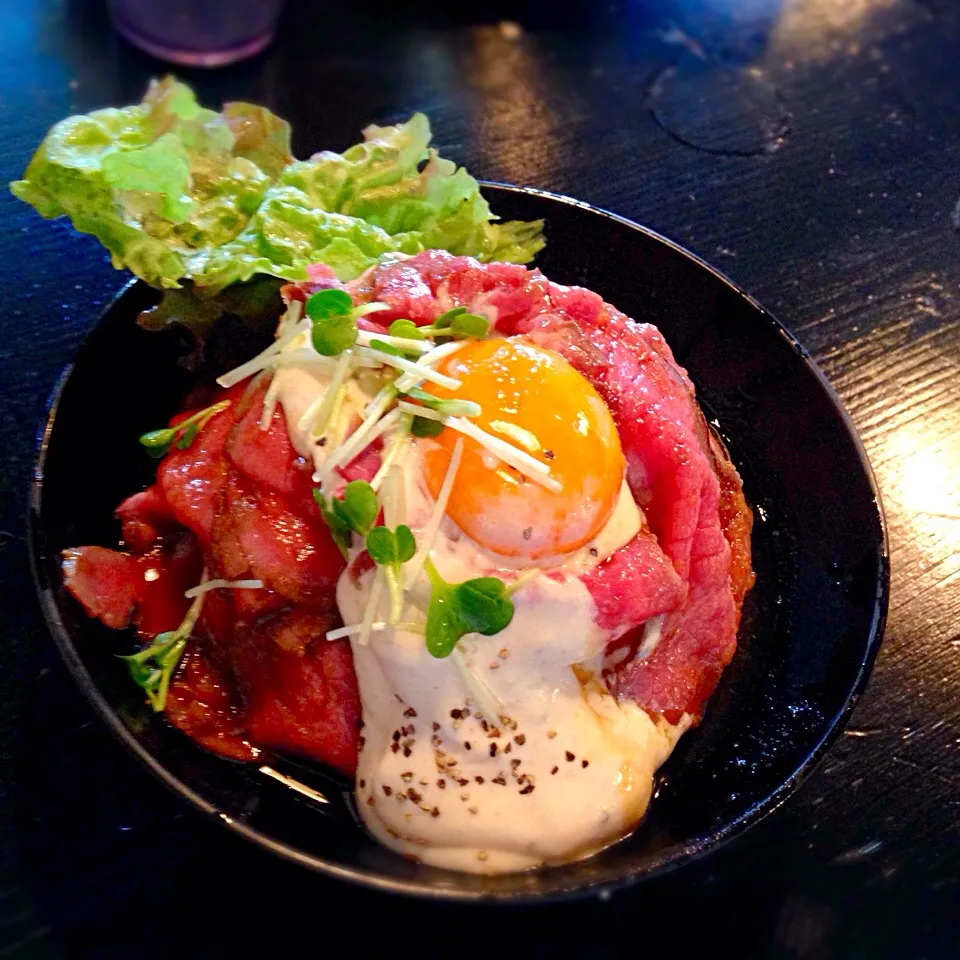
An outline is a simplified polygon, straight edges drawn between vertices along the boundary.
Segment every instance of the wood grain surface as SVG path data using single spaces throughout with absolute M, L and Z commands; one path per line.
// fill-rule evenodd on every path
M 955 209 L 960 198 L 960 7 L 945 0 L 668 0 L 660 2 L 437 4 L 302 1 L 291 4 L 275 46 L 252 62 L 213 72 L 180 71 L 210 104 L 237 98 L 265 102 L 294 123 L 296 153 L 348 146 L 366 122 L 397 120 L 420 108 L 430 114 L 441 151 L 482 177 L 563 192 L 640 221 L 699 253 L 759 299 L 798 336 L 835 385 L 862 437 L 879 481 L 890 531 L 892 593 L 887 635 L 871 682 L 846 734 L 798 794 L 756 829 L 707 860 L 609 901 L 519 912 L 425 906 L 344 888 L 274 861 L 217 831 L 170 796 L 110 739 L 70 681 L 42 624 L 25 556 L 24 509 L 36 431 L 49 392 L 108 298 L 123 282 L 94 241 L 42 220 L 8 195 L 0 198 L 0 572 L 5 627 L 0 676 L 0 954 L 21 957 L 281 956 L 290 951 L 329 954 L 331 932 L 352 929 L 358 955 L 602 956 L 665 950 L 678 957 L 729 949 L 749 958 L 954 958 L 960 953 L 960 501 L 960 259 Z M 16 178 L 49 125 L 69 113 L 138 100 L 148 79 L 166 69 L 114 37 L 102 4 L 77 0 L 1 0 L 0 10 L 0 180 Z M 100 435 L 77 470 L 95 470 Z

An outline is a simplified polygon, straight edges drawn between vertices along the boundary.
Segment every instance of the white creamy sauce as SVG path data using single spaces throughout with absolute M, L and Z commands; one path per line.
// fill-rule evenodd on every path
M 356 792 L 359 810 L 368 828 L 386 846 L 431 865 L 479 873 L 515 871 L 586 856 L 624 835 L 640 820 L 649 802 L 655 772 L 686 728 L 654 719 L 633 704 L 619 704 L 605 689 L 600 674 L 603 649 L 610 636 L 597 626 L 595 604 L 578 575 L 633 538 L 642 525 L 641 515 L 625 483 L 615 510 L 595 540 L 553 565 L 514 593 L 515 614 L 511 623 L 496 636 L 467 635 L 451 657 L 439 660 L 428 653 L 422 633 L 388 628 L 371 633 L 367 646 L 352 640 L 364 720 Z M 430 556 L 443 578 L 452 583 L 483 575 L 500 575 L 508 584 L 532 564 L 486 552 L 445 517 Z M 278 395 L 295 449 L 320 467 L 324 452 L 298 426 L 299 418 L 329 382 L 323 374 L 288 366 L 278 371 Z M 431 441 L 413 441 L 401 465 L 405 521 L 418 539 L 434 508 L 420 465 L 419 445 Z M 370 570 L 357 582 L 346 572 L 338 583 L 337 602 L 345 624 L 360 624 L 366 612 L 374 573 Z M 482 716 L 476 684 L 499 704 L 499 717 Z M 430 587 L 423 573 L 411 593 L 425 605 Z M 423 621 L 423 609 L 408 601 L 401 621 Z M 384 591 L 377 619 L 384 619 L 388 602 Z
M 321 371 L 293 366 L 279 368 L 273 376 L 278 384 L 277 393 L 279 403 L 284 413 L 291 442 L 298 454 L 313 462 L 315 469 L 319 469 L 324 459 L 324 449 L 316 444 L 306 431 L 299 429 L 298 422 L 306 410 L 325 390 L 331 378 Z

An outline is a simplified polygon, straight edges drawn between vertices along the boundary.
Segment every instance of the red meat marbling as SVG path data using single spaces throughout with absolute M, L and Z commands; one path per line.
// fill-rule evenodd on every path
M 624 630 L 618 644 L 638 645 L 642 620 L 664 613 L 660 642 L 646 659 L 622 659 L 610 678 L 615 692 L 675 721 L 683 712 L 697 718 L 735 649 L 742 597 L 753 582 L 748 553 L 752 517 L 734 467 L 712 435 L 695 400 L 694 387 L 656 327 L 630 320 L 591 291 L 551 283 L 535 271 L 509 264 L 487 264 L 437 251 L 428 251 L 397 264 L 377 268 L 356 287 L 360 297 L 381 299 L 392 306 L 378 317 L 407 315 L 419 323 L 428 323 L 451 306 L 464 305 L 487 316 L 504 335 L 522 335 L 564 357 L 595 386 L 614 416 L 628 465 L 627 481 L 650 527 L 584 579 L 597 604 L 601 622 Z
M 263 589 L 215 591 L 207 596 L 196 635 L 171 688 L 166 717 L 206 748 L 236 759 L 251 759 L 266 747 L 303 753 L 350 773 L 356 760 L 361 712 L 348 642 L 325 642 L 324 633 L 339 623 L 333 593 L 344 564 L 312 501 L 312 466 L 293 450 L 279 406 L 265 431 L 260 426 L 266 375 L 222 393 L 232 406 L 209 421 L 189 449 L 171 451 L 160 464 L 157 483 L 119 506 L 126 552 L 92 546 L 64 552 L 65 585 L 89 614 L 118 629 L 134 622 L 145 639 L 179 624 L 187 606 L 182 590 L 198 580 L 204 564 L 210 577 L 260 579 Z M 753 581 L 750 560 L 751 517 L 736 470 L 702 417 L 691 382 L 656 327 L 631 320 L 588 290 L 551 283 L 535 270 L 430 251 L 376 268 L 344 286 L 322 265 L 310 269 L 308 281 L 283 287 L 286 302 L 304 301 L 320 288 L 346 288 L 357 303 L 383 301 L 390 309 L 363 319 L 366 329 L 379 330 L 402 316 L 424 325 L 455 305 L 486 315 L 502 335 L 521 335 L 562 355 L 593 384 L 613 413 L 626 458 L 628 485 L 645 516 L 638 536 L 581 577 L 596 603 L 598 624 L 611 635 L 608 682 L 615 693 L 675 722 L 684 713 L 697 719 L 735 649 L 742 602 Z M 344 480 L 371 477 L 379 464 L 379 442 L 341 471 Z M 648 622 L 660 616 L 660 640 L 643 660 L 636 656 Z

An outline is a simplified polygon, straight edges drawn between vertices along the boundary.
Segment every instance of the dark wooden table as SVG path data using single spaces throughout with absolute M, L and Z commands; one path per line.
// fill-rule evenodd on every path
M 21 957 L 278 956 L 292 949 L 327 955 L 331 930 L 351 926 L 360 955 L 588 955 L 662 952 L 685 957 L 728 947 L 743 956 L 802 958 L 944 958 L 960 956 L 960 387 L 960 249 L 955 208 L 960 194 L 960 6 L 947 0 L 685 0 L 475 5 L 476 14 L 457 13 L 460 4 L 326 2 L 294 3 L 275 47 L 248 64 L 215 72 L 183 74 L 210 104 L 237 98 L 265 102 L 294 123 L 296 153 L 347 146 L 366 122 L 429 112 L 442 151 L 480 176 L 568 193 L 649 225 L 712 261 L 778 315 L 821 363 L 860 429 L 883 493 L 891 540 L 893 587 L 887 636 L 870 685 L 846 734 L 797 796 L 750 833 L 706 861 L 607 902 L 518 911 L 481 911 L 385 899 L 319 879 L 256 852 L 186 810 L 113 742 L 68 678 L 41 621 L 26 561 L 23 517 L 36 428 L 55 378 L 122 281 L 93 241 L 41 220 L 9 196 L 0 197 L 0 577 L 4 626 L 0 676 L 0 953 Z M 3 0 L 0 9 L 0 180 L 15 178 L 49 125 L 68 113 L 138 100 L 146 81 L 164 68 L 113 37 L 101 4 L 76 0 Z

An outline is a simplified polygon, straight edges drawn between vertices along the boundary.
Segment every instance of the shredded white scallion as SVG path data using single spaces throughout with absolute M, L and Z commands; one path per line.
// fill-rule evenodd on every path
M 354 410 L 362 410 L 368 400 L 368 396 L 361 388 L 355 378 L 351 378 L 346 381 L 345 386 L 347 390 L 347 398 Z
M 335 365 L 335 359 L 318 354 L 311 348 L 291 346 L 274 357 L 267 359 L 263 369 L 284 367 L 297 365 L 304 366 L 317 367 L 325 371 L 332 371 Z
M 536 568 L 529 568 L 521 573 L 513 582 L 507 585 L 509 594 L 512 596 L 521 590 L 531 582 L 539 577 L 543 570 Z
M 336 467 L 348 464 L 379 436 L 395 426 L 401 414 L 399 410 L 394 409 L 380 420 L 369 416 L 344 442 L 333 449 L 323 464 L 321 469 L 314 474 L 313 479 L 314 483 L 323 483 L 325 479 L 329 478 Z
M 462 439 L 458 438 L 454 446 L 444 479 L 441 485 L 434 508 L 429 519 L 422 532 L 416 553 L 405 567 L 404 586 L 407 590 L 411 589 L 420 575 L 437 535 L 450 498 L 453 486 L 461 460 L 464 445 Z
M 400 400 L 398 403 L 398 409 L 405 413 L 440 422 L 445 422 L 448 416 L 425 406 L 414 404 L 408 401 Z
M 360 632 L 362 628 L 362 624 L 355 624 L 351 625 L 346 625 L 340 628 L 334 629 L 326 632 L 325 637 L 326 641 L 334 641 L 348 637 Z M 370 625 L 371 632 L 376 632 L 384 629 L 386 625 L 383 621 L 378 621 Z
M 462 410 L 462 414 L 445 413 L 425 406 L 413 404 L 408 401 L 400 400 L 397 407 L 406 413 L 445 423 L 449 418 L 458 416 L 471 417 L 478 417 L 482 415 L 482 408 L 472 401 L 450 400 L 442 402 L 456 409 Z
M 314 366 L 332 372 L 336 365 L 337 358 L 324 356 L 317 353 L 310 347 L 303 348 L 288 348 L 270 362 L 268 366 L 279 367 L 294 365 Z M 354 354 L 352 358 L 353 366 L 371 369 L 380 369 L 380 364 L 366 358 L 360 358 Z
M 383 492 L 381 496 L 384 513 L 384 524 L 391 529 L 395 529 L 400 525 L 405 525 L 407 521 L 406 496 L 403 472 L 399 466 L 394 465 L 388 471 L 383 484 Z
M 397 408 L 406 413 L 441 422 L 446 426 L 474 439 L 495 457 L 513 467 L 531 480 L 555 492 L 561 492 L 562 486 L 556 479 L 549 476 L 550 468 L 523 451 L 503 440 L 484 431 L 463 417 L 445 415 L 433 410 L 404 401 L 399 401 Z
M 311 440 L 318 441 L 323 437 L 327 437 L 327 442 L 331 441 L 331 431 L 333 438 L 333 444 L 337 442 L 336 438 L 339 434 L 341 414 L 343 413 L 346 394 L 346 390 L 342 385 L 336 392 L 334 396 L 331 412 L 326 424 L 322 429 L 311 435 Z
M 357 344 L 364 347 L 369 347 L 371 342 L 376 340 L 399 349 L 424 354 L 430 352 L 434 346 L 426 340 L 417 340 L 392 336 L 384 334 L 379 334 L 360 330 L 357 337 Z
M 394 530 L 403 520 L 402 491 L 399 480 L 395 472 L 391 471 L 385 479 L 380 499 L 383 509 L 384 525 L 389 529 Z
M 395 518 L 398 525 L 402 524 L 407 525 L 407 508 L 405 478 L 402 468 L 398 465 L 393 465 L 388 472 L 388 478 L 391 478 L 395 489 L 397 502 Z
M 446 343 L 436 347 L 428 353 L 421 356 L 418 362 L 419 366 L 432 367 L 442 360 L 454 354 L 469 344 L 471 340 L 460 340 Z M 394 381 L 394 385 L 399 392 L 405 392 L 423 382 L 423 378 L 411 373 L 406 373 Z
M 388 409 L 394 401 L 396 397 L 396 393 L 384 387 L 364 409 L 363 416 L 365 422 L 371 419 L 376 420 L 380 418 Z
M 206 591 L 202 589 L 208 582 L 208 571 L 205 566 L 201 575 L 200 584 L 195 588 L 202 591 L 192 598 L 192 602 L 184 618 L 176 632 L 185 637 L 190 636 L 200 616 L 204 604 Z
M 474 439 L 491 453 L 535 482 L 554 492 L 560 492 L 563 486 L 554 478 L 550 477 L 550 468 L 530 455 L 505 441 L 482 430 L 464 417 L 445 417 L 444 421 L 445 425 Z
M 305 325 L 305 321 L 300 321 L 290 330 L 276 340 L 262 352 L 250 360 L 240 365 L 217 379 L 218 386 L 229 388 L 270 365 L 274 357 L 303 333 L 309 329 L 309 325 Z
M 297 423 L 297 429 L 312 435 L 314 428 L 320 425 L 320 414 L 328 405 L 327 418 L 332 411 L 336 398 L 337 390 L 328 386 L 320 395 L 307 406 Z M 325 423 L 320 428 L 321 432 Z
M 343 443 L 349 432 L 356 415 L 354 411 L 347 402 L 349 393 L 348 385 L 344 385 L 339 393 L 337 404 L 336 417 L 330 437 L 331 449 L 335 450 Z
M 297 325 L 301 318 L 302 314 L 303 302 L 299 300 L 294 300 L 289 303 L 287 310 L 283 316 L 276 332 L 276 338 L 278 339 L 286 334 Z
M 635 656 L 635 661 L 641 661 L 646 659 L 653 653 L 660 641 L 662 633 L 662 627 L 664 619 L 664 615 L 660 615 L 651 618 L 645 623 L 643 639 L 639 647 Z
M 388 405 L 397 397 L 397 390 L 393 383 L 386 383 L 377 393 L 364 407 L 363 414 L 365 418 L 378 408 L 385 410 Z
M 419 378 L 453 390 L 457 389 L 462 385 L 460 381 L 437 372 L 428 366 L 365 347 L 357 347 L 356 350 L 359 356 L 369 360 L 377 360 L 381 364 L 394 367 Z
M 221 579 L 205 580 L 198 585 L 189 589 L 184 592 L 184 597 L 190 599 L 195 598 L 215 589 L 262 589 L 264 585 L 263 581 L 258 579 L 244 579 L 232 581 Z
M 476 440 L 486 449 L 506 462 L 516 466 L 521 472 L 543 476 L 548 476 L 550 472 L 550 467 L 506 441 L 482 430 L 463 417 L 444 417 L 445 424 L 450 427 Z
M 383 454 L 380 467 L 370 482 L 371 486 L 375 492 L 379 490 L 391 467 L 395 464 L 400 464 L 406 451 L 406 443 L 409 438 L 413 418 L 405 414 L 400 417 L 395 432 Z
M 371 302 L 353 308 L 352 315 L 357 318 L 370 314 L 390 309 L 390 305 L 382 302 Z
M 260 430 L 264 432 L 269 431 L 278 400 L 280 381 L 278 376 L 274 374 L 264 395 L 260 418 L 258 424 Z
M 327 427 L 333 414 L 337 400 L 337 395 L 351 371 L 352 357 L 350 350 L 345 350 L 339 356 L 330 382 L 322 394 L 307 407 L 297 423 L 297 428 L 312 437 L 316 433 L 319 437 Z
M 381 568 L 377 567 L 374 573 L 367 604 L 357 637 L 357 641 L 360 646 L 367 646 L 380 602 L 381 595 L 385 586 L 385 580 Z

